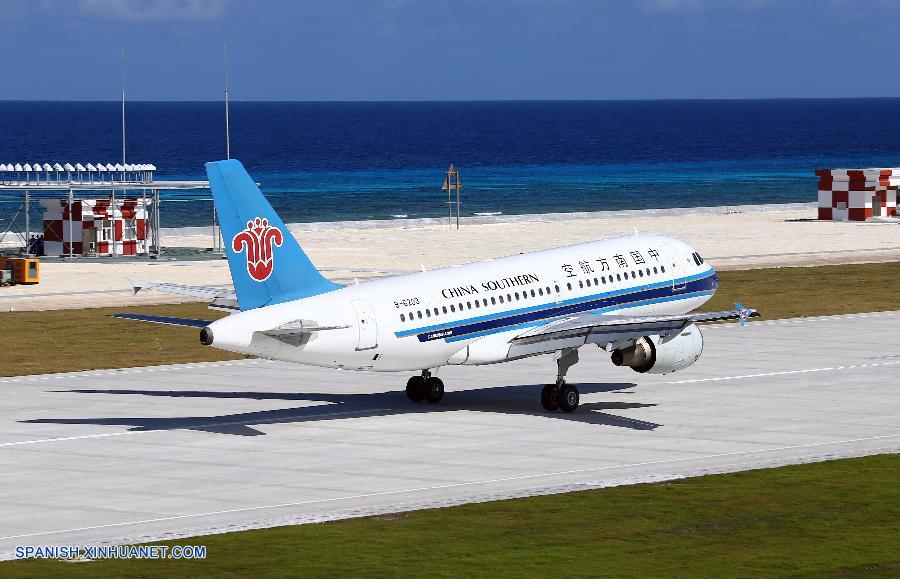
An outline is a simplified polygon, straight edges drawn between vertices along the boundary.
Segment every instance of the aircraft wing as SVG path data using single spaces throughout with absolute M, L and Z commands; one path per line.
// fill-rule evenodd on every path
M 236 300 L 236 295 L 233 289 L 210 286 L 198 286 L 184 285 L 164 282 L 158 283 L 150 283 L 140 282 L 136 280 L 130 279 L 134 295 L 143 290 L 151 290 L 174 294 L 203 298 L 213 300 L 221 299 L 228 300 Z
M 576 348 L 589 343 L 605 346 L 612 344 L 616 347 L 622 347 L 645 335 L 659 335 L 664 339 L 670 335 L 676 335 L 689 325 L 698 322 L 710 322 L 728 320 L 742 320 L 760 315 L 757 310 L 741 306 L 734 310 L 666 316 L 628 316 L 587 313 L 549 323 L 532 329 L 511 340 L 511 353 L 517 356 L 559 350 L 565 348 Z

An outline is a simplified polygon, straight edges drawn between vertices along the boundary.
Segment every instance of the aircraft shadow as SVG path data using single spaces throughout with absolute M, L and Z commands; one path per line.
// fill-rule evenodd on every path
M 172 430 L 183 429 L 244 436 L 258 436 L 266 433 L 252 427 L 266 424 L 293 423 L 346 419 L 367 416 L 384 416 L 455 411 L 470 411 L 514 415 L 530 415 L 544 419 L 552 419 L 637 430 L 655 430 L 660 424 L 619 416 L 605 411 L 649 407 L 656 404 L 614 401 L 583 402 L 574 413 L 547 412 L 539 404 L 539 394 L 543 385 L 518 385 L 448 392 L 439 404 L 414 403 L 401 391 L 360 394 L 287 392 L 174 390 L 167 391 L 128 389 L 81 389 L 60 391 L 87 394 L 133 395 L 181 398 L 203 398 L 324 402 L 320 405 L 212 416 L 170 417 L 48 418 L 26 420 L 22 423 L 120 425 L 135 430 Z M 635 383 L 578 383 L 582 396 L 596 393 L 622 391 L 635 387 Z

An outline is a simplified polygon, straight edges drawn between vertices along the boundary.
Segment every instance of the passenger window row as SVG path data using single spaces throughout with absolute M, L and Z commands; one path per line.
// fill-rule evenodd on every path
M 468 301 L 441 307 L 427 308 L 423 310 L 411 311 L 407 314 L 401 313 L 400 318 L 401 322 L 425 319 L 459 311 L 486 308 L 490 305 L 509 303 L 525 299 L 551 295 L 551 288 L 547 286 L 542 288 L 527 290 L 521 292 L 509 292 L 506 296 L 502 295 Z M 586 287 L 592 287 L 591 282 L 596 286 L 614 283 L 613 274 L 609 274 L 608 278 L 603 276 L 579 280 L 578 285 L 579 289 Z M 652 270 L 648 267 L 644 270 L 630 270 L 631 279 L 665 273 L 665 266 L 653 267 Z M 629 280 L 629 271 L 622 273 L 615 274 L 615 281 L 621 282 L 623 278 Z M 574 286 L 570 283 L 566 283 L 566 289 L 571 292 Z M 560 285 L 554 285 L 555 293 L 560 294 Z M 700 256 L 695 253 L 695 261 Z
M 643 270 L 633 270 L 615 274 L 615 280 L 613 274 L 609 274 L 608 279 L 607 276 L 600 276 L 599 281 L 597 277 L 577 281 L 579 289 L 587 287 L 592 287 L 592 280 L 594 286 L 605 285 L 608 283 L 620 282 L 624 279 L 629 279 L 629 272 L 631 279 L 647 276 L 656 275 L 660 273 L 665 273 L 665 266 L 654 266 L 651 274 L 651 268 L 647 268 Z M 567 289 L 572 292 L 573 288 L 572 283 L 567 283 Z
M 491 305 L 504 304 L 531 298 L 541 297 L 545 295 L 551 295 L 551 288 L 547 285 L 546 287 L 521 291 L 523 292 L 511 292 L 505 295 L 493 296 L 489 299 L 488 298 L 476 299 L 472 301 L 461 302 L 447 306 L 438 307 L 415 311 L 410 311 L 408 315 L 409 320 L 429 318 L 458 311 L 477 309 Z M 400 317 L 401 322 L 407 321 L 407 316 L 401 312 Z M 559 293 L 559 287 L 557 284 L 554 289 Z

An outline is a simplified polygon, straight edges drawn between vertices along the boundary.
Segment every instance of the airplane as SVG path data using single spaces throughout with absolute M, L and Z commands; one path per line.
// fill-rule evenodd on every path
M 576 385 L 565 382 L 568 370 L 579 361 L 578 349 L 591 343 L 609 352 L 612 364 L 639 372 L 666 374 L 692 366 L 702 355 L 703 339 L 697 323 L 737 319 L 742 323 L 760 312 L 737 304 L 735 310 L 690 314 L 712 297 L 718 286 L 718 274 L 691 246 L 670 237 L 638 234 L 379 279 L 343 286 L 326 279 L 315 267 L 239 161 L 225 160 L 205 164 L 224 239 L 234 290 L 163 283 L 132 282 L 134 291 L 156 290 L 212 299 L 211 308 L 229 310 L 232 315 L 213 321 L 134 314 L 115 314 L 118 318 L 199 328 L 201 344 L 250 356 L 337 369 L 388 372 L 416 371 L 406 384 L 406 395 L 414 402 L 438 403 L 444 396 L 444 383 L 434 374 L 442 366 L 495 364 L 542 354 L 553 354 L 557 368 L 555 383 L 545 384 L 539 401 L 547 411 L 573 412 L 581 399 Z

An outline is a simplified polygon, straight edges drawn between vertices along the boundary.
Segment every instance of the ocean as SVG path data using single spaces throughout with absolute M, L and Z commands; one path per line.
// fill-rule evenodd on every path
M 435 217 L 446 215 L 446 194 L 440 187 L 450 162 L 456 163 L 462 183 L 462 215 L 541 213 L 815 201 L 816 193 L 815 168 L 900 166 L 900 98 L 688 101 L 330 102 L 233 102 L 231 108 L 231 156 L 242 161 L 286 222 L 300 222 Z M 119 102 L 36 102 L 4 101 L 0 103 L 0 162 L 115 162 L 121 159 Z M 205 179 L 204 162 L 225 157 L 224 108 L 220 102 L 128 102 L 127 107 L 127 161 L 156 164 L 159 179 Z M 208 225 L 211 202 L 182 194 L 168 194 L 162 206 L 162 226 Z M 0 234 L 17 207 L 6 198 L 0 205 Z

